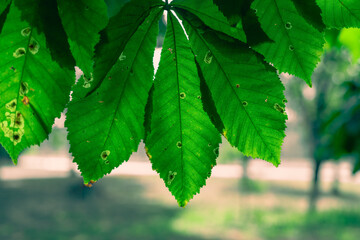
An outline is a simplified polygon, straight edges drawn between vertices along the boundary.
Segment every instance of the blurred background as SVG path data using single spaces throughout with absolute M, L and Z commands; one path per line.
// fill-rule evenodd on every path
M 303 80 L 284 74 L 280 76 L 286 87 L 288 122 L 282 156 L 282 164 L 277 168 L 264 161 L 243 156 L 223 139 L 217 166 L 213 170 L 212 176 L 200 193 L 184 208 L 180 208 L 161 180 L 151 168 L 142 144 L 130 160 L 89 188 L 85 187 L 68 151 L 69 147 L 64 126 L 65 115 L 55 121 L 52 133 L 47 141 L 38 146 L 28 149 L 20 156 L 18 166 L 14 166 L 4 150 L 0 147 L 0 239 L 8 240 L 59 239 L 83 240 L 94 239 L 185 239 L 198 240 L 205 239 L 268 240 L 272 239 L 355 240 L 360 239 L 360 174 L 355 174 L 360 167 L 360 65 L 360 31 L 355 29 L 328 32 L 324 55 L 313 76 L 313 88 L 308 87 Z M 161 34 L 158 41 L 158 48 L 162 44 L 165 23 L 160 22 Z M 156 67 L 161 49 L 157 48 L 154 59 Z

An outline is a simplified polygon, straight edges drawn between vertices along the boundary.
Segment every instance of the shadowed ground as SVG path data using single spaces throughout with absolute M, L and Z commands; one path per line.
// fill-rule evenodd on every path
M 101 240 L 112 239 L 193 239 L 198 240 L 203 238 L 192 236 L 187 236 L 171 229 L 171 222 L 179 214 L 179 209 L 163 206 L 142 197 L 143 187 L 133 179 L 105 179 L 94 188 L 90 189 L 82 187 L 80 178 L 75 178 L 17 181 L 2 183 L 0 191 L 0 239 L 9 240 L 69 239 L 80 240 L 97 239 Z
M 357 240 L 360 235 L 360 190 L 357 185 L 341 185 L 341 197 L 332 196 L 328 185 L 321 186 L 323 194 L 319 201 L 319 213 L 307 215 L 308 183 L 272 181 L 253 181 L 245 186 L 237 179 L 210 179 L 206 187 L 189 204 L 185 209 L 177 207 L 176 202 L 164 186 L 163 182 L 156 176 L 130 177 L 106 177 L 90 189 L 83 187 L 79 177 L 74 176 L 69 178 L 55 179 L 4 181 L 0 182 L 0 239 L 13 240 L 68 239 L 72 240 L 153 239 L 180 239 L 199 240 L 203 239 L 270 240 Z

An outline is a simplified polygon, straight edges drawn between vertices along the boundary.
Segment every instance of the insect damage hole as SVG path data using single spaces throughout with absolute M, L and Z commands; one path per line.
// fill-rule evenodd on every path
M 24 128 L 25 125 L 23 116 L 22 115 L 20 112 L 17 112 L 14 120 L 14 127 L 17 128 L 22 128 L 20 129 Z
M 275 103 L 274 108 L 275 110 L 285 115 L 286 115 L 285 111 L 286 110 L 277 103 Z
M 106 150 L 102 152 L 101 155 L 100 155 L 103 160 L 106 161 L 109 155 L 110 155 L 110 151 L 108 150 Z
M 17 104 L 17 99 L 14 99 L 7 104 L 4 106 L 11 112 L 15 112 Z
M 170 185 L 171 185 L 171 184 L 175 178 L 175 177 L 177 174 L 177 172 L 175 172 L 169 171 L 167 184 Z
M 25 55 L 26 52 L 25 48 L 18 48 L 18 50 L 17 48 L 13 54 L 13 57 L 18 58 L 19 58 Z
M 29 50 L 34 56 L 37 52 L 38 53 L 40 46 L 38 42 L 33 38 L 32 37 L 29 43 Z
M 204 62 L 207 64 L 211 64 L 213 57 L 213 55 L 211 51 L 209 49 L 204 58 Z
M 24 96 L 25 95 L 27 94 L 29 90 L 28 83 L 26 82 L 21 82 L 20 85 L 20 92 L 19 90 L 20 95 Z
M 180 142 L 177 142 L 176 146 L 179 148 L 183 147 L 182 146 L 182 142 L 178 141 Z
M 13 135 L 14 141 L 18 141 L 20 138 L 19 134 L 16 133 Z
M 10 135 L 10 139 L 14 144 L 15 145 L 16 145 L 21 142 L 22 137 L 24 134 L 24 130 L 22 129 L 17 130 L 19 131 L 11 131 L 12 133 L 12 135 Z
M 84 81 L 83 87 L 86 88 L 90 88 L 91 86 L 91 82 L 93 82 L 94 78 L 93 80 L 93 75 L 91 72 L 89 77 L 85 76 L 85 74 L 82 75 L 82 77 Z
M 122 52 L 119 58 L 119 61 L 124 61 L 126 58 L 126 54 L 125 56 L 124 52 Z
M 29 36 L 31 32 L 31 28 L 30 27 L 26 27 L 28 28 L 23 28 L 25 29 L 21 30 L 21 35 L 25 37 L 28 37 Z
M 285 28 L 289 30 L 292 28 L 292 24 L 289 22 L 288 22 L 285 24 Z
M 186 95 L 184 92 L 181 92 L 179 95 L 181 99 L 185 99 Z

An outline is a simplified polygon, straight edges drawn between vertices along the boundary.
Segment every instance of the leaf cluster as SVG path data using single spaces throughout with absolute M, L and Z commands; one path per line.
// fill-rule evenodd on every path
M 222 134 L 235 147 L 247 156 L 263 159 L 279 166 L 286 119 L 284 88 L 277 73 L 285 72 L 298 76 L 311 86 L 311 75 L 319 61 L 323 50 L 325 28 L 360 27 L 360 3 L 355 0 L 308 0 L 304 1 L 294 0 L 175 0 L 169 3 L 157 0 L 0 0 L 0 143 L 8 152 L 15 163 L 20 152 L 31 145 L 39 144 L 48 137 L 55 119 L 67 107 L 66 124 L 71 153 L 81 172 L 86 184 L 95 182 L 129 159 L 130 155 L 137 150 L 140 140 L 145 142 L 147 154 L 153 166 L 180 205 L 184 206 L 204 185 L 216 163 Z M 164 10 L 167 14 L 167 26 L 158 69 L 154 74 L 153 58 Z M 74 66 L 79 67 L 84 74 L 75 82 Z

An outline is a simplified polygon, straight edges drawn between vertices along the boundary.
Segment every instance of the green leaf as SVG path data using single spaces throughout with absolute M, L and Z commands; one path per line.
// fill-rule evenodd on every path
M 108 22 L 107 11 L 107 6 L 103 0 L 79 0 L 75 1 L 71 0 L 57 0 L 60 17 L 69 41 L 71 51 L 76 61 L 77 66 L 82 70 L 85 76 L 89 77 L 92 72 L 94 49 L 95 45 L 99 42 L 100 38 L 99 32 L 104 29 Z
M 151 129 L 151 116 L 153 112 L 153 100 L 154 84 L 153 84 L 148 94 L 148 98 L 147 103 L 145 109 L 144 130 L 145 128 L 144 140 L 143 138 L 145 144 L 146 143 L 147 137 L 150 133 Z
M 219 10 L 221 11 L 231 24 L 236 24 L 241 21 L 241 17 L 247 9 L 245 9 L 246 7 L 246 3 L 251 1 L 245 0 L 213 0 L 214 4 L 218 6 Z
M 258 18 L 256 15 L 254 10 L 250 8 L 250 5 L 247 11 L 246 11 L 242 17 L 242 21 L 243 27 L 247 37 L 247 41 L 248 45 L 253 46 L 266 42 L 273 42 L 263 30 L 260 25 Z
M 14 3 L 13 3 L 0 36 L 0 87 L 1 91 L 0 106 L 0 142 L 9 153 L 15 163 L 20 152 L 24 149 L 35 144 L 39 144 L 47 137 L 51 130 L 55 118 L 59 117 L 69 99 L 71 85 L 73 84 L 74 78 L 73 72 L 61 68 L 57 63 L 52 61 L 46 42 L 44 34 L 32 29 L 28 23 L 21 20 L 21 13 Z M 36 16 L 34 13 L 28 12 L 34 17 Z
M 211 121 L 218 131 L 219 133 L 223 133 L 225 127 L 216 109 L 215 103 L 213 99 L 209 88 L 207 85 L 198 62 L 196 62 L 197 69 L 199 74 L 200 82 L 201 97 L 204 110 L 208 115 Z
M 0 15 L 2 14 L 9 5 L 11 1 L 12 0 L 0 0 Z
M 336 29 L 326 29 L 325 32 L 325 38 L 326 42 L 324 46 L 324 52 L 326 52 L 330 50 L 331 48 L 335 48 L 340 49 L 341 47 L 341 43 L 340 45 L 339 39 L 340 31 Z
M 132 0 L 125 4 L 117 14 L 109 20 L 109 24 L 101 33 L 101 40 L 96 46 L 94 61 L 94 72 L 93 76 L 87 77 L 85 76 L 79 80 L 77 90 L 74 96 L 76 98 L 80 98 L 90 94 L 97 89 L 115 63 L 117 62 L 119 57 L 130 39 L 153 8 L 158 8 L 166 4 L 160 0 Z M 81 87 L 86 85 L 86 88 Z
M 3 25 L 5 21 L 10 8 L 10 0 L 0 0 L 0 33 L 1 33 Z
M 328 28 L 337 28 L 337 29 L 353 27 L 360 27 L 360 2 L 357 0 L 316 0 L 322 11 L 322 17 L 324 22 Z
M 175 0 L 170 4 L 178 8 L 180 8 L 190 12 L 195 15 L 199 18 L 207 25 L 211 28 L 215 30 L 223 32 L 227 34 L 244 42 L 246 42 L 246 36 L 244 31 L 242 28 L 241 20 L 240 18 L 235 22 L 231 24 L 223 14 L 219 11 L 218 7 L 214 4 L 212 0 L 203 0 L 199 1 L 187 0 Z
M 358 28 L 348 28 L 346 29 L 342 29 L 339 36 L 338 37 L 338 41 L 342 44 L 339 46 L 345 46 L 349 51 L 352 56 L 352 62 L 355 64 L 360 58 L 360 29 Z
M 252 8 L 255 9 L 261 25 L 265 32 L 274 42 L 272 43 L 264 43 L 254 47 L 255 50 L 264 55 L 267 62 L 271 63 L 281 72 L 287 72 L 297 76 L 305 80 L 310 87 L 311 85 L 311 76 L 317 64 L 320 60 L 325 40 L 322 34 L 312 26 L 307 23 L 302 16 L 300 16 L 291 0 L 255 0 L 252 5 Z
M 144 121 L 145 107 L 148 97 L 148 93 L 152 85 L 154 72 L 152 61 L 158 30 L 158 23 L 163 11 L 162 9 L 154 9 L 141 26 L 139 26 L 122 53 L 117 57 L 117 61 L 101 83 L 98 89 L 91 94 L 82 99 L 73 100 L 68 107 L 66 125 L 69 132 L 68 136 L 71 146 L 70 150 L 82 174 L 85 183 L 98 180 L 106 174 L 110 173 L 112 169 L 129 159 L 131 153 L 137 150 L 139 142 L 144 136 Z
M 266 34 L 262 29 L 259 22 L 254 10 L 249 7 L 254 0 L 213 0 L 215 4 L 219 7 L 219 9 L 229 21 L 232 24 L 237 24 L 241 25 L 246 35 L 247 43 L 251 46 L 253 46 L 263 42 L 270 42 L 272 41 Z
M 131 0 L 105 0 L 106 4 L 108 7 L 108 15 L 110 18 L 116 15 L 126 3 L 130 1 Z
M 285 122 L 287 118 L 284 108 L 284 88 L 277 75 L 274 69 L 263 61 L 262 57 L 247 46 L 235 40 L 226 42 L 222 40 L 212 30 L 201 27 L 201 23 L 196 19 L 187 14 L 183 14 L 183 22 L 191 43 L 191 47 L 201 68 L 205 80 L 208 85 L 218 113 L 225 127 L 223 134 L 232 145 L 236 147 L 246 155 L 250 155 L 254 158 L 261 158 L 273 163 L 276 167 L 280 162 L 280 158 L 281 146 L 284 138 Z
M 21 19 L 26 21 L 29 23 L 33 30 L 37 30 L 39 34 L 44 33 L 46 40 L 46 45 L 50 53 L 53 60 L 57 62 L 62 68 L 66 68 L 73 71 L 75 65 L 75 61 L 71 53 L 69 43 L 68 45 L 67 36 L 61 23 L 61 20 L 58 11 L 57 4 L 55 0 L 13 0 L 14 4 L 20 9 L 21 13 Z
M 292 1 L 296 8 L 299 14 L 311 25 L 316 28 L 319 32 L 323 32 L 324 31 L 326 27 L 322 20 L 321 14 L 321 10 L 317 3 L 316 4 L 316 0 L 292 0 Z
M 187 203 L 205 184 L 205 180 L 210 176 L 212 167 L 216 164 L 215 160 L 218 154 L 218 146 L 221 140 L 218 132 L 204 111 L 201 100 L 200 83 L 198 79 L 196 66 L 194 60 L 194 56 L 190 49 L 188 41 L 180 24 L 172 14 L 168 14 L 168 24 L 159 66 L 154 83 L 153 102 L 153 110 L 151 122 L 151 130 L 146 142 L 147 152 L 155 170 L 156 170 L 178 202 L 180 206 L 184 207 Z

